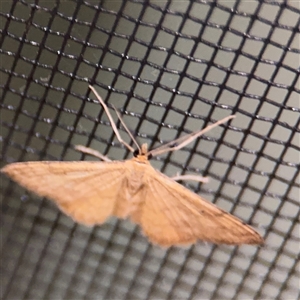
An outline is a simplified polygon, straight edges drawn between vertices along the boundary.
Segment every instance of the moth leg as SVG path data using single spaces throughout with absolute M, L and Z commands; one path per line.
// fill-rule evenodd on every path
M 82 152 L 86 154 L 89 154 L 98 158 L 102 160 L 107 162 L 111 162 L 111 160 L 107 157 L 103 155 L 99 152 L 98 151 L 91 148 L 80 145 L 76 145 L 75 148 L 75 150 Z
M 208 183 L 209 181 L 209 177 L 203 177 L 199 175 L 181 175 L 177 174 L 176 176 L 170 178 L 176 181 L 185 180 L 195 181 L 199 182 Z
M 209 125 L 203 129 L 194 132 L 183 136 L 178 138 L 173 141 L 169 142 L 168 143 L 149 152 L 148 155 L 151 154 L 154 156 L 156 156 L 167 152 L 176 151 L 182 148 L 208 131 L 226 122 L 231 119 L 235 118 L 235 115 L 231 115 L 229 116 L 224 118 L 214 123 Z

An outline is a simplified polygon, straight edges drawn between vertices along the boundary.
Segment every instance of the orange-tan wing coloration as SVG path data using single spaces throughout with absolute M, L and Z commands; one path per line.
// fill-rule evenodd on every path
M 40 196 L 45 196 L 53 200 L 63 212 L 70 216 L 76 221 L 86 225 L 94 225 L 103 223 L 109 216 L 113 215 L 123 219 L 130 216 L 133 221 L 141 225 L 145 233 L 151 241 L 163 246 L 168 246 L 193 243 L 198 240 L 235 245 L 248 244 L 263 244 L 263 238 L 253 229 L 237 218 L 217 207 L 151 167 L 148 161 L 148 157 L 153 156 L 180 149 L 211 129 L 228 121 L 236 116 L 229 116 L 200 130 L 177 139 L 149 152 L 146 144 L 139 146 L 125 124 L 117 111 L 116 112 L 120 121 L 138 148 L 138 154 L 134 153 L 135 157 L 128 161 L 111 161 L 100 153 L 84 146 L 76 146 L 77 150 L 93 155 L 106 162 L 33 162 L 15 163 L 5 166 L 1 171 L 24 187 Z M 119 142 L 132 152 L 135 152 L 133 148 L 123 140 L 109 111 L 107 106 L 94 88 L 90 86 L 105 110 Z
M 184 244 L 190 244 L 200 240 L 206 241 L 218 244 L 230 244 L 234 245 L 249 244 L 259 244 L 263 243 L 263 239 L 255 230 L 232 215 L 226 212 L 187 189 L 173 180 L 150 167 L 146 178 L 148 182 L 146 196 L 143 205 L 140 210 L 132 215 L 132 219 L 139 224 L 152 242 L 164 246 L 168 246 Z
M 48 197 L 54 201 L 63 212 L 70 216 L 76 221 L 88 225 L 102 224 L 109 216 L 114 215 L 114 210 L 118 195 L 121 190 L 126 171 L 123 162 L 49 162 L 46 161 L 42 162 L 33 162 L 15 163 L 5 166 L 1 171 L 24 187 L 40 196 Z

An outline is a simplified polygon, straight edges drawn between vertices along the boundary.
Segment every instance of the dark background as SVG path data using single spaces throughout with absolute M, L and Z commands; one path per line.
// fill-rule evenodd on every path
M 1 1 L 0 21 L 1 89 L 1 167 L 13 161 L 94 159 L 74 151 L 73 145 L 80 144 L 90 146 L 116 160 L 131 158 L 131 154 L 118 143 L 102 108 L 89 91 L 88 84 L 94 85 L 109 106 L 114 105 L 121 110 L 126 123 L 141 143 L 146 141 L 151 148 L 181 135 L 201 128 L 230 114 L 236 114 L 237 119 L 214 130 L 182 150 L 153 159 L 151 164 L 168 175 L 187 172 L 206 175 L 212 178 L 208 184 L 185 183 L 187 187 L 254 226 L 266 239 L 265 246 L 218 246 L 199 242 L 192 247 L 163 249 L 148 243 L 138 228 L 129 222 L 111 219 L 103 225 L 92 229 L 78 225 L 64 215 L 48 200 L 36 197 L 1 175 L 1 299 L 297 299 L 299 295 L 299 75 L 299 2 L 295 1 L 98 1 L 18 1 Z

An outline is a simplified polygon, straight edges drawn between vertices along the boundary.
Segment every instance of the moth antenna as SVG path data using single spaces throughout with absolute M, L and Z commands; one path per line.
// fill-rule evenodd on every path
M 139 151 L 140 153 L 141 151 L 141 149 L 139 145 L 134 137 L 131 132 L 126 125 L 119 112 L 115 107 L 113 104 L 112 106 L 116 113 L 119 119 L 126 131 L 133 141 L 134 143 L 137 147 Z
M 134 149 L 127 143 L 123 140 L 120 134 L 112 117 L 107 106 L 104 102 L 100 96 L 97 92 L 95 88 L 90 85 L 89 86 L 89 87 L 93 92 L 103 107 L 108 117 L 114 132 L 115 133 L 117 138 L 119 142 L 125 146 L 132 152 L 134 152 Z
M 176 151 L 182 148 L 191 142 L 205 133 L 218 126 L 226 122 L 231 119 L 235 118 L 237 116 L 233 115 L 224 118 L 214 123 L 199 131 L 194 132 L 183 136 L 168 143 L 162 146 L 150 151 L 149 154 L 151 154 L 154 156 L 156 156 L 167 152 Z

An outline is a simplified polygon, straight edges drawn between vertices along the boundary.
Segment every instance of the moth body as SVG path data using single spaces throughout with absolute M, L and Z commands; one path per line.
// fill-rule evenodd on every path
M 117 203 L 114 211 L 114 215 L 118 217 L 123 219 L 127 218 L 136 211 L 139 210 L 145 200 L 146 184 L 146 177 L 145 179 L 146 170 L 152 168 L 148 160 L 141 160 L 135 157 L 129 160 L 124 161 L 124 166 L 126 174 L 123 180 L 122 187 L 119 192 L 118 199 L 119 199 Z

